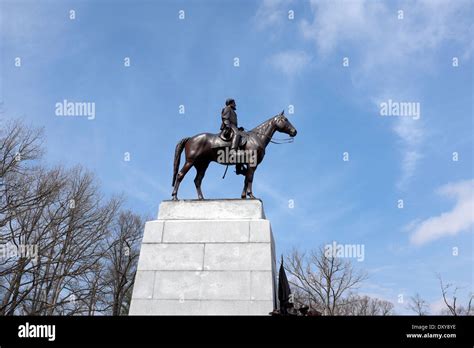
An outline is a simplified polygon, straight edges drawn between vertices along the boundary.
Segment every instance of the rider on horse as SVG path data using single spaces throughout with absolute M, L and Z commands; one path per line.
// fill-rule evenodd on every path
M 230 164 L 227 160 L 222 161 L 220 154 L 224 147 L 224 152 L 233 151 L 226 147 L 230 145 L 228 137 L 223 137 L 223 134 L 201 133 L 194 136 L 182 138 L 176 145 L 173 166 L 173 175 L 172 180 L 173 190 L 172 194 L 173 200 L 178 200 L 178 192 L 180 184 L 185 176 L 193 166 L 196 170 L 196 176 L 194 181 L 199 199 L 204 199 L 201 188 L 201 183 L 208 167 L 211 162 L 216 162 L 226 166 Z M 252 187 L 254 175 L 259 163 L 261 163 L 264 157 L 266 147 L 270 142 L 274 142 L 273 137 L 275 132 L 287 134 L 292 138 L 296 136 L 297 130 L 285 116 L 283 110 L 281 113 L 272 117 L 243 135 L 247 140 L 240 144 L 236 141 L 232 141 L 234 150 L 239 146 L 242 150 L 243 154 L 252 153 L 255 160 L 244 162 L 248 164 L 245 171 L 245 179 L 241 198 L 245 199 L 247 197 L 254 198 Z M 223 130 L 227 129 L 232 130 L 232 126 L 237 130 L 237 117 L 235 113 L 235 102 L 229 101 L 227 103 L 230 108 L 225 107 L 222 112 Z M 180 168 L 180 158 L 184 150 L 185 156 L 185 164 Z M 239 135 L 237 131 L 234 135 Z
M 240 131 L 238 127 L 238 121 L 236 111 L 236 103 L 234 99 L 230 98 L 225 101 L 226 106 L 222 109 L 221 114 L 222 121 L 220 129 L 224 135 L 230 134 L 232 142 L 231 143 L 231 151 L 238 152 L 239 143 L 241 138 Z M 236 175 L 242 174 L 244 175 L 246 171 L 243 164 L 239 163 L 236 163 Z

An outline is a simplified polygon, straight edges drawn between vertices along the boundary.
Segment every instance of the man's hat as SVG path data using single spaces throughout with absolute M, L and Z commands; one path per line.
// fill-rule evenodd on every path
M 225 103 L 226 106 L 231 105 L 229 104 L 235 103 L 235 100 L 231 98 L 228 98 Z

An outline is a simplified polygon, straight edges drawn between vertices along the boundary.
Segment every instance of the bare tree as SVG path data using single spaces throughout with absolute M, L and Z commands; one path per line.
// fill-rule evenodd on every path
M 30 245 L 37 247 L 38 254 L 34 259 L 26 257 L 12 258 L 10 263 L 3 266 L 0 272 L 6 277 L 8 285 L 0 309 L 5 314 L 60 314 L 62 307 L 72 294 L 80 301 L 86 295 L 90 298 L 90 287 L 94 284 L 86 282 L 95 271 L 96 266 L 104 257 L 106 248 L 104 242 L 110 232 L 110 226 L 119 207 L 119 201 L 115 199 L 104 201 L 100 195 L 91 175 L 79 168 L 68 171 L 58 169 L 45 172 L 37 176 L 39 184 L 26 186 L 25 191 L 28 196 L 30 190 L 34 191 L 47 184 L 55 187 L 51 194 L 28 210 L 16 213 L 8 225 L 9 240 L 17 246 Z
M 390 301 L 383 300 L 376 298 L 370 297 L 366 295 L 361 296 L 356 294 L 352 294 L 342 300 L 342 305 L 339 306 L 337 314 L 340 315 L 368 316 L 378 316 L 376 315 L 384 316 L 393 314 L 393 310 L 394 306 Z
M 43 151 L 41 145 L 43 134 L 41 130 L 35 130 L 27 127 L 19 121 L 7 121 L 0 130 L 0 227 L 4 227 L 15 212 L 20 211 L 34 207 L 39 199 L 40 199 L 49 192 L 42 190 L 38 190 L 31 196 L 23 196 L 21 200 L 17 199 L 16 192 L 22 189 L 34 180 L 32 176 L 27 174 L 31 172 L 31 167 L 35 165 L 35 161 L 41 157 Z
M 289 280 L 295 290 L 295 296 L 296 302 L 306 302 L 311 309 L 314 309 L 327 315 L 337 315 L 340 311 L 340 307 L 347 304 L 344 300 L 345 296 L 358 287 L 367 276 L 365 272 L 357 272 L 349 261 L 338 257 L 326 255 L 322 247 L 312 251 L 308 254 L 293 250 L 290 255 L 286 257 L 286 269 L 290 275 Z
M 109 247 L 106 256 L 108 263 L 108 270 L 106 280 L 109 290 L 112 315 L 127 315 L 132 292 L 140 248 L 141 239 L 144 228 L 144 219 L 130 211 L 126 211 L 119 214 L 111 239 L 108 242 Z
M 450 283 L 445 284 L 442 279 L 441 275 L 437 273 L 437 277 L 439 281 L 443 300 L 447 308 L 442 314 L 457 316 L 460 315 L 473 315 L 474 311 L 472 307 L 472 302 L 474 298 L 474 294 L 470 293 L 468 303 L 466 307 L 459 304 L 457 294 L 460 288 Z
M 423 316 L 429 314 L 429 304 L 422 298 L 420 294 L 416 293 L 415 296 L 410 297 L 409 301 L 407 304 L 407 308 L 415 313 L 420 316 Z
M 0 244 L 4 251 L 6 245 L 17 251 L 25 247 L 33 247 L 34 255 L 22 253 L 0 255 L 0 314 L 7 315 L 27 314 L 32 315 L 73 315 L 122 314 L 126 312 L 134 279 L 143 220 L 130 212 L 119 213 L 121 199 L 115 198 L 105 199 L 91 173 L 79 167 L 67 170 L 60 167 L 47 169 L 36 161 L 41 154 L 41 132 L 33 130 L 18 122 L 9 122 L 0 132 Z
M 34 167 L 29 173 L 16 176 L 15 189 L 7 191 L 7 197 L 19 202 L 28 197 L 36 197 L 35 203 L 28 207 L 17 204 L 7 212 L 7 224 L 0 228 L 1 240 L 13 251 L 13 255 L 5 255 L 0 266 L 0 275 L 4 280 L 2 287 L 4 295 L 0 305 L 0 314 L 14 314 L 15 309 L 33 289 L 38 280 L 31 276 L 35 275 L 34 270 L 40 267 L 31 256 L 35 256 L 20 253 L 21 249 L 27 246 L 36 247 L 38 252 L 41 236 L 40 229 L 43 210 L 50 203 L 52 198 L 59 190 L 61 174 L 56 170 L 46 171 Z M 37 192 L 49 192 L 46 194 Z

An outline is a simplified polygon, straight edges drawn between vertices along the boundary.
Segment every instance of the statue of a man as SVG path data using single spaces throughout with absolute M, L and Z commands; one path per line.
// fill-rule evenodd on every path
M 236 103 L 234 99 L 230 98 L 225 101 L 226 106 L 222 109 L 221 113 L 222 123 L 220 129 L 225 132 L 231 132 L 231 151 L 238 151 L 238 148 L 241 136 L 238 126 L 238 120 L 236 112 Z M 245 174 L 245 171 L 241 163 L 236 163 L 236 174 Z

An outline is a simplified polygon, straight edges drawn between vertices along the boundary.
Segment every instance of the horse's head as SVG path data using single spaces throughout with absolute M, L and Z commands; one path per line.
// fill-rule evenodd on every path
M 291 137 L 292 137 L 296 136 L 297 132 L 296 128 L 295 128 L 285 116 L 283 110 L 280 114 L 274 117 L 275 126 L 277 131 L 287 134 Z

